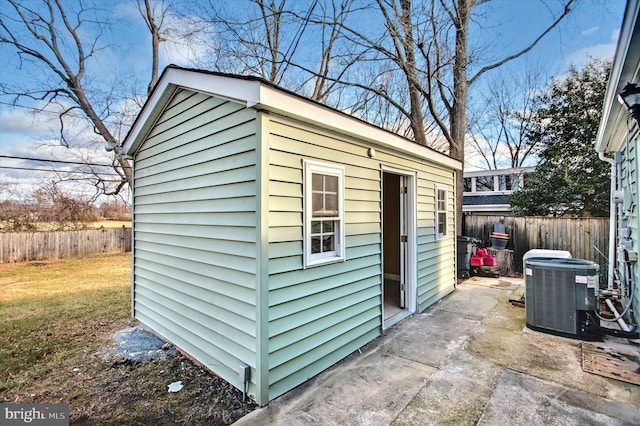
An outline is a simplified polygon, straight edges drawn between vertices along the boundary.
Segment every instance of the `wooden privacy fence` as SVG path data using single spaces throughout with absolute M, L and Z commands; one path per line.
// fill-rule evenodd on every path
M 105 228 L 84 230 L 42 232 L 12 232 L 0 233 L 0 263 L 79 257 L 91 254 L 113 252 L 131 252 L 131 228 L 122 228 Z
M 563 250 L 569 251 L 573 258 L 590 260 L 602 266 L 607 264 L 609 233 L 609 218 L 585 218 L 519 217 L 472 215 L 468 215 L 464 217 L 463 235 L 483 240 L 484 246 L 490 246 L 489 238 L 495 223 L 502 223 L 510 237 L 507 249 L 513 250 L 514 270 L 521 273 L 523 256 L 529 249 L 540 249 Z

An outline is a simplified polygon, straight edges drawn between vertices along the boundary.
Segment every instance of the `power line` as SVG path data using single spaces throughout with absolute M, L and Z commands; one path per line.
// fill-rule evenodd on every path
M 19 170 L 44 172 L 57 173 L 83 174 L 96 176 L 98 174 L 94 173 L 85 171 L 70 171 L 51 169 L 28 168 L 24 167 L 4 166 L 0 166 L 0 169 Z M 102 175 L 106 175 L 108 173 L 101 173 Z M 114 176 L 116 174 L 108 174 Z
M 0 105 L 4 105 L 9 106 L 15 108 L 20 108 L 35 111 L 39 113 L 44 113 L 58 116 L 62 114 L 62 111 L 58 112 L 24 105 L 11 103 L 9 102 L 0 101 Z M 81 114 L 69 113 L 69 112 L 64 115 L 74 118 L 83 119 L 89 119 L 86 115 Z M 100 121 L 114 125 L 122 125 L 123 123 L 111 120 L 106 120 L 107 119 Z M 76 109 L 80 109 L 79 107 Z
M 79 165 L 95 166 L 106 167 L 114 167 L 110 164 L 97 163 L 83 162 L 63 160 L 41 159 L 37 158 L 16 156 L 0 155 L 0 158 L 4 158 L 13 159 L 34 161 L 45 162 L 57 163 Z

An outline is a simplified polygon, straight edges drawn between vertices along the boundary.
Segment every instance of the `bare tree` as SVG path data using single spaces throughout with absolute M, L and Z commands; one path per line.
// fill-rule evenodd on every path
M 418 143 L 435 147 L 464 163 L 465 142 L 469 135 L 467 119 L 469 89 L 484 74 L 524 55 L 532 49 L 568 15 L 575 0 L 566 0 L 549 25 L 525 47 L 492 62 L 482 61 L 481 53 L 472 50 L 469 34 L 473 13 L 490 0 L 373 0 L 369 3 L 343 0 L 314 0 L 292 3 L 285 0 L 252 0 L 234 4 L 234 15 L 210 2 L 208 7 L 215 12 L 210 20 L 218 28 L 217 35 L 225 38 L 224 46 L 242 65 L 241 71 L 260 75 L 273 82 L 298 91 L 307 82 L 313 82 L 313 90 L 308 92 L 311 97 L 413 138 Z M 460 173 L 456 182 L 458 230 L 461 224 L 462 177 Z M 299 70 L 306 78 L 296 86 L 295 80 L 300 81 Z M 334 95 L 329 97 L 325 88 L 330 88 Z M 232 16 L 247 16 L 241 20 Z M 321 51 L 317 54 L 311 46 Z
M 360 52 L 355 52 L 348 49 L 341 31 L 342 27 L 350 16 L 356 12 L 355 0 L 333 0 L 319 3 L 315 0 L 311 12 L 318 9 L 319 13 L 310 13 L 303 17 L 299 15 L 299 19 L 305 19 L 319 29 L 320 48 L 317 68 L 310 72 L 298 64 L 297 60 L 291 57 L 290 64 L 306 72 L 314 82 L 314 88 L 310 98 L 319 102 L 336 106 L 341 105 L 339 97 L 344 86 L 340 84 L 351 69 L 363 59 L 364 54 Z M 331 93 L 338 93 L 337 97 L 332 100 Z M 359 103 L 355 101 L 354 106 L 359 107 Z
M 32 231 L 45 228 L 51 230 L 79 229 L 85 227 L 87 222 L 91 222 L 97 220 L 97 213 L 93 205 L 92 199 L 74 195 L 60 188 L 57 181 L 42 181 L 34 190 L 27 194 L 9 194 L 6 199 L 0 202 L 0 229 L 12 231 Z
M 472 13 L 476 8 L 490 0 L 432 0 L 415 3 L 411 0 L 376 0 L 376 5 L 385 19 L 386 36 L 374 38 L 358 28 L 345 25 L 343 29 L 362 44 L 374 49 L 397 66 L 406 81 L 409 93 L 409 104 L 406 109 L 399 100 L 386 98 L 391 104 L 398 107 L 409 121 L 416 141 L 425 145 L 436 138 L 429 138 L 425 131 L 425 122 L 436 123 L 441 138 L 446 141 L 448 155 L 464 163 L 464 149 L 467 132 L 467 108 L 469 88 L 484 74 L 524 55 L 532 49 L 568 15 L 575 0 L 567 0 L 561 12 L 547 28 L 526 47 L 484 66 L 470 75 L 468 71 L 472 58 L 469 46 L 469 30 Z M 456 184 L 457 228 L 461 230 L 463 182 L 462 174 L 458 174 Z M 370 88 L 376 93 L 384 97 L 386 93 Z
M 126 99 L 132 98 L 132 93 L 121 84 L 130 79 L 117 74 L 110 84 L 107 76 L 98 65 L 104 51 L 111 47 L 103 41 L 106 32 L 110 31 L 109 12 L 100 9 L 101 2 L 79 0 L 75 3 L 59 0 L 42 0 L 38 3 L 7 0 L 6 5 L 0 11 L 0 43 L 10 47 L 16 55 L 20 68 L 29 73 L 35 82 L 30 85 L 23 80 L 16 85 L 0 84 L 0 93 L 13 98 L 14 104 L 25 99 L 38 102 L 37 110 L 58 113 L 60 145 L 69 148 L 84 148 L 92 143 L 85 135 L 73 134 L 80 121 L 85 121 L 113 154 L 112 169 L 119 177 L 116 181 L 111 177 L 105 177 L 104 168 L 94 168 L 90 163 L 96 160 L 81 149 L 75 151 L 77 160 L 86 162 L 88 166 L 81 168 L 85 180 L 89 178 L 100 193 L 111 195 L 118 194 L 126 184 L 132 184 L 131 166 L 120 147 L 120 140 L 138 109 L 132 111 L 123 109 Z M 159 62 L 159 44 L 164 41 L 163 28 L 169 9 L 164 0 L 154 4 L 149 0 L 136 0 L 136 5 L 151 34 L 151 77 L 147 89 L 147 95 L 157 81 Z
M 343 34 L 342 25 L 349 17 L 367 8 L 355 0 L 309 0 L 305 1 L 269 0 L 248 0 L 224 3 L 211 1 L 207 3 L 195 2 L 189 7 L 183 7 L 181 12 L 184 20 L 189 20 L 190 26 L 198 30 L 184 32 L 182 37 L 189 38 L 208 49 L 193 65 L 232 73 L 258 75 L 269 81 L 328 105 L 351 111 L 362 110 L 360 102 L 362 93 L 356 93 L 343 83 L 351 78 L 347 76 L 351 70 L 359 67 L 365 59 L 366 52 L 359 51 Z M 203 42 L 203 34 L 208 34 L 208 41 Z M 372 94 L 367 94 L 365 99 L 370 100 Z
M 273 83 L 286 86 L 291 84 L 282 80 L 287 76 L 291 57 L 295 54 L 309 23 L 308 19 L 298 19 L 298 14 L 287 0 L 250 0 L 242 2 L 220 2 L 209 0 L 209 3 L 197 2 L 190 8 L 183 10 L 183 16 L 192 18 L 192 23 L 202 32 L 207 32 L 211 38 L 210 47 L 219 53 L 210 55 L 216 62 L 203 64 L 221 71 L 258 75 Z M 302 15 L 308 17 L 317 1 Z
M 547 83 L 539 68 L 527 66 L 522 73 L 498 74 L 487 84 L 486 89 L 474 105 L 469 107 L 470 121 L 469 126 L 470 130 L 467 142 L 470 151 L 479 156 L 488 169 L 525 167 L 527 162 L 531 163 L 541 144 L 539 140 L 533 140 L 529 137 L 536 104 L 536 93 L 544 89 Z
M 151 78 L 147 88 L 147 95 L 151 92 L 158 80 L 159 70 L 159 48 L 161 43 L 167 40 L 163 34 L 163 29 L 167 16 L 169 12 L 169 8 L 164 0 L 154 2 L 153 6 L 149 0 L 136 0 L 137 8 L 147 27 L 151 36 L 151 51 L 152 55 L 151 70 Z
M 34 88 L 11 88 L 3 84 L 2 93 L 14 95 L 15 99 L 28 98 L 45 102 L 45 105 L 58 104 L 61 109 L 59 115 L 61 143 L 68 147 L 70 143 L 65 136 L 65 124 L 75 111 L 80 110 L 91 124 L 95 133 L 101 136 L 108 145 L 117 148 L 119 144 L 105 121 L 111 114 L 112 102 L 108 97 L 101 102 L 91 97 L 85 89 L 87 66 L 92 57 L 98 56 L 103 47 L 99 43 L 99 38 L 105 30 L 106 23 L 97 18 L 97 10 L 79 3 L 76 8 L 69 8 L 59 0 L 43 0 L 41 8 L 36 9 L 15 0 L 7 0 L 8 7 L 3 8 L 0 20 L 0 43 L 11 46 L 17 54 L 22 65 L 33 64 L 43 71 L 39 85 Z M 113 169 L 121 178 L 121 182 L 111 190 L 116 194 L 127 182 L 131 183 L 131 166 L 119 149 L 115 149 Z M 87 39 L 84 26 L 91 26 L 96 38 Z

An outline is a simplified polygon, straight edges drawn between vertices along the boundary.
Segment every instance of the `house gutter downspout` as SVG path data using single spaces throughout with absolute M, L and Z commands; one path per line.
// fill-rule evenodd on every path
M 615 198 L 615 192 L 617 189 L 617 165 L 616 160 L 605 156 L 604 151 L 598 151 L 598 155 L 601 160 L 611 164 L 611 173 L 610 208 L 609 235 L 608 271 L 607 274 L 608 290 L 612 290 L 614 286 L 614 276 L 616 247 L 616 234 L 617 204 Z

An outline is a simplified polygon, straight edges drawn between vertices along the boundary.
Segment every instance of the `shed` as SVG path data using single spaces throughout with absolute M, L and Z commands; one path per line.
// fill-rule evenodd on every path
M 397 321 L 424 309 L 454 290 L 456 273 L 455 239 L 455 176 L 462 168 L 458 161 L 407 139 L 253 77 L 237 76 L 168 66 L 126 137 L 123 148 L 133 160 L 133 261 L 132 316 L 239 389 L 246 387 L 239 374 L 242 364 L 250 367 L 247 390 L 261 406 L 304 382 L 372 340 Z

